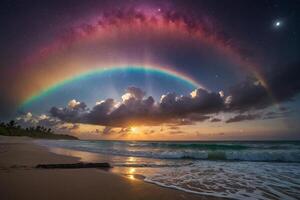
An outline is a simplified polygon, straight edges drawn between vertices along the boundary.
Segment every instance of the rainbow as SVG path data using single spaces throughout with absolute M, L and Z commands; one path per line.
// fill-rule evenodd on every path
M 115 64 L 115 59 L 112 63 L 109 56 L 106 58 L 104 53 L 102 58 L 102 53 L 108 51 L 106 48 L 100 48 L 99 57 L 95 63 L 85 54 L 81 55 L 74 59 L 71 55 L 76 55 L 78 49 L 83 45 L 95 44 L 99 41 L 113 41 L 112 53 L 114 48 L 119 49 L 123 44 L 119 44 L 119 37 L 117 37 L 120 32 L 124 35 L 138 34 L 143 36 L 149 33 L 153 33 L 153 40 L 156 41 L 157 37 L 173 36 L 185 40 L 194 40 L 200 44 L 205 44 L 210 46 L 227 57 L 234 63 L 250 71 L 260 82 L 265 88 L 272 98 L 272 93 L 265 80 L 264 75 L 259 71 L 260 66 L 248 59 L 245 59 L 239 48 L 225 38 L 218 34 L 218 31 L 209 29 L 205 23 L 194 18 L 187 13 L 182 13 L 175 10 L 143 8 L 137 8 L 114 11 L 114 10 L 92 17 L 83 24 L 67 26 L 67 31 L 63 35 L 44 45 L 30 55 L 22 62 L 23 67 L 17 69 L 20 77 L 16 79 L 15 88 L 19 96 L 16 103 L 18 105 L 24 106 L 68 83 L 85 77 L 94 73 L 104 73 L 113 70 L 118 70 L 122 68 L 138 68 L 154 72 L 163 73 L 184 81 L 197 88 L 203 86 L 189 76 L 171 68 L 167 67 L 155 66 L 157 62 L 158 65 L 171 64 L 166 60 L 158 55 L 158 59 L 151 60 L 141 60 L 129 56 L 113 55 L 118 58 Z M 123 66 L 123 63 L 129 63 L 136 67 L 130 65 Z M 20 85 L 23 85 L 22 91 L 19 91 Z M 144 37 L 151 38 L 151 34 Z M 25 75 L 30 73 L 30 77 Z M 115 36 L 118 40 L 114 41 Z M 92 67 L 101 65 L 101 67 Z M 151 63 L 150 65 L 144 64 Z
M 150 30 L 160 33 L 165 31 L 168 34 L 177 35 L 181 37 L 193 38 L 203 43 L 210 45 L 220 52 L 225 54 L 232 61 L 250 71 L 263 85 L 267 90 L 268 87 L 263 74 L 259 70 L 260 66 L 248 59 L 245 59 L 238 46 L 234 45 L 237 42 L 231 42 L 225 38 L 222 34 L 218 34 L 219 30 L 210 28 L 203 21 L 195 19 L 187 13 L 183 13 L 176 10 L 162 9 L 158 9 L 145 6 L 141 7 L 137 6 L 129 9 L 115 10 L 108 10 L 103 14 L 97 15 L 90 18 L 92 19 L 85 19 L 85 23 L 68 26 L 67 31 L 62 36 L 55 39 L 46 45 L 40 48 L 27 58 L 24 62 L 25 65 L 31 65 L 51 56 L 52 55 L 70 48 L 75 45 L 86 43 L 101 38 L 109 38 L 118 32 L 124 32 L 132 30 L 140 31 L 145 30 L 146 32 Z
M 122 70 L 134 70 L 143 71 L 149 73 L 156 73 L 169 76 L 176 79 L 181 81 L 195 88 L 206 88 L 201 84 L 199 83 L 191 77 L 178 71 L 176 71 L 172 69 L 164 67 L 150 66 L 117 66 L 113 67 L 101 68 L 96 68 L 91 70 L 68 77 L 58 82 L 32 94 L 26 98 L 21 103 L 18 108 L 21 108 L 27 105 L 29 105 L 40 98 L 49 94 L 53 92 L 66 84 L 83 79 L 91 75 L 98 74 L 100 75 L 103 74 L 111 72 L 116 72 Z

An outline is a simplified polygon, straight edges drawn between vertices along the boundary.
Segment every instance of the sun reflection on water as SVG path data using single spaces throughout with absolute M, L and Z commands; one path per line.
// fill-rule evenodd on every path
M 103 158 L 98 154 L 94 153 L 80 151 L 67 149 L 59 148 L 50 148 L 50 151 L 57 154 L 75 157 L 79 158 L 81 162 L 103 162 Z M 114 167 L 112 168 L 112 172 L 114 172 L 122 174 L 126 177 L 131 180 L 137 180 L 137 168 L 135 167 L 128 167 L 124 168 Z M 137 160 L 137 158 L 135 157 L 129 157 L 127 158 L 126 158 L 125 162 L 130 165 L 131 164 L 136 164 Z
M 128 157 L 127 160 L 127 162 L 131 164 L 131 163 L 135 163 L 136 162 L 136 158 L 134 157 Z
M 131 180 L 136 180 L 134 176 L 135 175 L 127 175 L 127 177 Z
M 133 180 L 137 179 L 135 177 L 136 168 L 130 167 L 129 167 L 126 172 L 128 178 L 132 180 Z

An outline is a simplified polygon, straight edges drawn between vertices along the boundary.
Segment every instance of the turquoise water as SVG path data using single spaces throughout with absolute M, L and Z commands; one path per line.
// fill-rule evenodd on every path
M 66 141 L 62 140 L 60 141 L 51 141 L 43 142 L 44 144 L 59 147 L 90 152 L 108 154 L 120 156 L 128 156 L 163 159 L 183 159 L 206 160 L 216 160 L 239 161 L 253 161 L 276 162 L 300 162 L 300 142 L 140 142 L 132 141 L 128 142 L 118 141 Z
M 244 142 L 141 142 L 131 141 L 127 142 L 119 141 L 89 141 L 41 140 L 37 143 L 51 148 L 55 153 L 71 155 L 78 157 L 83 161 L 89 162 L 106 161 L 111 163 L 114 167 L 113 171 L 127 175 L 143 175 L 145 181 L 157 184 L 161 186 L 173 188 L 197 194 L 231 198 L 234 199 L 299 199 L 300 193 L 300 142 L 256 142 L 252 141 Z

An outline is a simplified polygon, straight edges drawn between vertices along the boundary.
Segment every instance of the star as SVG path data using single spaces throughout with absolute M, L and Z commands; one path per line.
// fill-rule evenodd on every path
M 282 25 L 282 22 L 278 20 L 276 21 L 275 21 L 274 25 L 277 29 L 278 28 Z

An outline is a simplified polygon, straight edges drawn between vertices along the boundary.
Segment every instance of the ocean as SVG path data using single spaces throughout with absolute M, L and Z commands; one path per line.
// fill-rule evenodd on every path
M 108 162 L 114 166 L 111 171 L 122 174 L 133 180 L 142 177 L 144 181 L 167 187 L 197 194 L 245 200 L 260 199 L 264 200 L 275 199 L 300 199 L 300 142 L 256 141 L 237 141 L 231 142 L 227 141 L 213 142 L 180 142 L 112 141 L 63 140 L 37 140 L 36 142 L 41 145 L 50 148 L 54 153 L 79 157 L 82 161 L 89 162 Z

